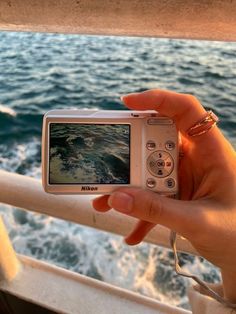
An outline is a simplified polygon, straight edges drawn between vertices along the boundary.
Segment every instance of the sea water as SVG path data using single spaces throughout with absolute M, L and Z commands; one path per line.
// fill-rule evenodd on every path
M 230 43 L 142 38 L 105 37 L 70 35 L 21 33 L 13 33 L 1 32 L 0 40 L 0 169 L 40 178 L 41 174 L 41 127 L 43 114 L 50 109 L 94 108 L 99 109 L 124 109 L 119 96 L 132 92 L 139 92 L 147 89 L 158 88 L 193 94 L 198 97 L 206 108 L 214 110 L 221 120 L 219 125 L 227 138 L 236 146 L 236 123 L 235 119 L 236 109 L 236 43 Z M 171 304 L 187 307 L 186 287 L 191 283 L 176 275 L 173 269 L 173 256 L 172 251 L 144 243 L 133 247 L 125 245 L 121 237 L 50 217 L 21 210 L 2 204 L 0 210 L 8 229 L 16 251 L 119 286 L 126 288 Z M 190 255 L 180 254 L 181 266 L 214 283 L 219 280 L 219 271 L 208 262 Z

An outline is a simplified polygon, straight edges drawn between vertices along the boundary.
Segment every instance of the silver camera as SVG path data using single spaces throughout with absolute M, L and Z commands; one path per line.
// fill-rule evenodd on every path
M 127 111 L 69 110 L 54 110 L 45 114 L 43 124 L 42 149 L 42 174 L 43 186 L 46 192 L 57 194 L 108 194 L 120 187 L 141 187 L 165 195 L 176 195 L 178 191 L 178 179 L 177 175 L 178 157 L 178 134 L 174 122 L 169 118 L 160 116 L 154 111 Z

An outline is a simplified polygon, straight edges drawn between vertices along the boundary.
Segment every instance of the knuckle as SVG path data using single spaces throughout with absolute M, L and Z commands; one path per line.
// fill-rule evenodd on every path
M 199 209 L 197 213 L 194 213 L 193 211 L 193 222 L 190 229 L 191 229 L 191 236 L 196 239 L 197 239 L 202 242 L 206 241 L 208 239 L 209 235 L 209 232 L 211 235 L 214 231 L 215 227 L 215 219 L 212 218 L 212 215 L 209 214 L 207 210 Z
M 184 94 L 183 102 L 185 103 L 182 109 L 179 113 L 179 118 L 184 116 L 186 116 L 193 112 L 189 110 L 193 110 L 191 109 L 197 110 L 201 104 L 199 100 L 193 95 L 189 94 Z
M 152 222 L 159 222 L 162 215 L 163 209 L 163 203 L 161 197 L 152 196 L 152 197 L 149 202 L 148 207 L 148 220 Z
M 185 94 L 185 96 L 188 101 L 193 103 L 198 102 L 198 100 L 194 95 L 190 94 Z

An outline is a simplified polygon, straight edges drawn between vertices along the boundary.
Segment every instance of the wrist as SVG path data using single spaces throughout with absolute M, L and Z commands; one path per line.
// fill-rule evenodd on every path
M 223 285 L 224 298 L 231 302 L 232 303 L 236 304 L 236 271 L 233 272 L 231 271 L 222 270 L 221 268 L 221 270 Z

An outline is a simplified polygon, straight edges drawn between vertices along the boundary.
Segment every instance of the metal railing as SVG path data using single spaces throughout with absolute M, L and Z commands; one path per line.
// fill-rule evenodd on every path
M 91 205 L 92 196 L 71 196 L 53 195 L 45 193 L 43 189 L 40 181 L 29 177 L 4 171 L 0 171 L 0 202 L 24 209 L 77 223 L 105 231 L 121 235 L 125 235 L 129 233 L 136 221 L 135 219 L 118 213 L 112 210 L 104 214 L 96 212 Z M 0 257 L 0 277 L 7 278 L 12 278 L 12 275 L 7 273 L 11 267 L 9 263 L 6 269 L 4 260 L 8 249 L 10 259 L 15 259 L 9 240 L 2 224 L 0 224 L 1 235 L 6 234 L 1 238 L 1 243 L 5 241 L 4 249 L 1 244 Z M 166 247 L 169 247 L 169 230 L 159 225 L 152 230 L 144 241 Z M 182 251 L 197 254 L 189 242 L 182 238 L 178 238 L 178 248 Z M 14 261 L 15 267 L 15 271 L 18 269 Z

